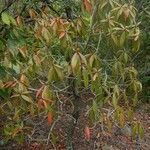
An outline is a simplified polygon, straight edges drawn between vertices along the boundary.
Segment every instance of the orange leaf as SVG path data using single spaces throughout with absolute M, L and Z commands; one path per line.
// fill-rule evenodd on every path
M 91 135 L 90 129 L 87 125 L 84 130 L 85 137 L 89 142 Z
M 6 82 L 3 86 L 3 87 L 8 88 L 12 86 L 15 82 L 16 81 L 10 81 Z
M 48 112 L 48 116 L 47 120 L 49 125 L 51 125 L 53 121 L 53 117 L 51 112 Z
M 17 82 L 15 80 L 14 82 L 11 86 L 11 88 L 15 87 L 17 84 Z
M 84 2 L 84 7 L 87 12 L 91 13 L 92 11 L 92 5 L 90 1 L 88 0 L 84 0 L 83 4 Z
M 36 11 L 32 9 L 30 9 L 29 12 L 30 17 L 33 19 L 36 17 Z
M 61 31 L 63 32 L 60 32 L 59 37 L 59 39 L 63 38 L 65 36 L 66 32 L 65 31 Z
M 14 137 L 22 130 L 20 128 L 16 128 L 12 133 L 12 137 Z
M 43 86 L 39 88 L 36 93 L 36 98 L 38 98 L 42 91 L 44 87 L 45 86 Z

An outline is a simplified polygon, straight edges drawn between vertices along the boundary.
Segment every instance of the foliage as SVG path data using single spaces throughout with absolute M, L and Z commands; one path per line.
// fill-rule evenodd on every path
M 87 112 L 90 119 L 89 127 L 101 122 L 103 104 L 109 104 L 114 110 L 113 116 L 107 117 L 107 124 L 117 122 L 118 126 L 123 127 L 129 121 L 133 122 L 133 130 L 134 136 L 143 134 L 141 124 L 131 120 L 132 108 L 135 107 L 138 101 L 138 95 L 142 89 L 142 85 L 138 78 L 138 72 L 135 67 L 133 60 L 140 47 L 140 33 L 139 24 L 136 19 L 136 15 L 137 11 L 132 1 L 128 3 L 122 0 L 104 0 L 100 1 L 96 0 L 84 0 L 83 3 L 77 0 L 76 8 L 70 8 L 69 4 L 74 2 L 69 0 L 64 3 L 64 1 L 55 1 L 52 6 L 48 3 L 40 2 L 33 3 L 26 1 L 26 7 L 30 10 L 25 13 L 21 11 L 21 15 L 17 15 L 16 17 L 7 11 L 1 13 L 1 25 L 3 34 L 0 39 L 1 60 L 0 71 L 0 97 L 1 95 L 0 108 L 1 112 L 6 118 L 4 125 L 4 133 L 8 139 L 13 138 L 24 131 L 26 129 L 24 116 L 28 114 L 35 116 L 43 111 L 48 117 L 48 124 L 50 125 L 56 121 L 60 113 L 57 105 L 62 102 L 58 94 L 70 92 L 74 98 L 70 100 L 74 107 L 72 115 L 77 121 L 79 116 L 77 114 L 82 107 L 79 104 L 81 100 L 81 95 L 85 89 L 94 95 L 92 101 Z M 86 126 L 86 131 L 90 129 Z M 87 138 L 90 138 L 88 133 Z
M 142 43 L 141 44 L 141 50 L 139 54 L 135 60 L 136 63 L 139 71 L 141 81 L 142 81 L 143 86 L 144 90 L 143 88 L 142 100 L 145 101 L 149 102 L 150 98 L 149 87 L 150 78 L 149 77 L 150 69 L 149 71 L 150 66 L 149 62 L 150 58 L 149 52 L 150 46 L 149 47 L 150 35 L 149 31 L 150 29 L 150 23 L 149 19 L 150 9 L 149 7 L 150 3 L 148 0 L 143 0 L 139 1 L 137 0 L 136 2 L 136 6 L 139 11 L 138 16 L 138 20 L 140 20 L 141 38 Z

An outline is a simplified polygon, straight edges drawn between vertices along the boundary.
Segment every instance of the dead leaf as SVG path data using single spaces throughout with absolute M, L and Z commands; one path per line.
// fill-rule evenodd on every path
M 87 125 L 84 130 L 86 140 L 88 140 L 89 141 L 91 137 L 90 129 Z

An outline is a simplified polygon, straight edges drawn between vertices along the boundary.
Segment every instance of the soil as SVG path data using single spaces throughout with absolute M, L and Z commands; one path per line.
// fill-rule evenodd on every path
M 102 131 L 102 124 L 98 124 L 93 127 L 91 131 L 91 136 L 89 140 L 85 139 L 84 129 L 88 122 L 87 118 L 85 114 L 87 107 L 85 106 L 83 110 L 81 112 L 75 128 L 73 136 L 73 140 L 74 150 L 150 150 L 150 105 L 148 104 L 143 104 L 137 108 L 136 115 L 135 115 L 137 119 L 139 119 L 142 123 L 144 127 L 144 138 L 140 140 L 139 140 L 137 144 L 131 137 L 131 135 L 130 130 L 125 132 L 124 131 L 126 130 L 119 129 L 115 127 L 113 128 L 112 132 L 108 132 L 108 131 L 104 125 Z M 59 120 L 56 121 L 54 126 L 52 125 L 48 125 L 47 120 L 43 115 L 42 113 L 40 117 L 35 117 L 32 119 L 28 119 L 26 125 L 32 128 L 31 132 L 27 133 L 25 137 L 25 142 L 21 144 L 19 144 L 16 142 L 11 140 L 6 143 L 8 144 L 1 145 L 0 148 L 2 150 L 67 150 L 66 145 L 66 131 L 68 123 L 68 121 L 70 118 L 69 112 L 71 108 L 67 103 L 65 100 L 63 105 L 62 103 L 62 114 L 60 114 Z M 0 136 L 0 140 L 4 139 L 2 138 L 4 137 Z

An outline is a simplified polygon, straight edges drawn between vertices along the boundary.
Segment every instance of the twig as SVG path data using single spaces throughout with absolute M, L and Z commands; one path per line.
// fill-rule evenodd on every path
M 50 136 L 55 125 L 59 120 L 60 118 L 59 116 L 53 123 L 49 131 L 48 137 L 47 140 L 47 145 L 48 145 L 50 140 Z M 53 144 L 52 141 L 51 143 Z M 52 146 L 55 147 L 54 145 Z M 55 148 L 55 149 L 56 149 L 57 148 Z
M 136 137 L 136 148 L 137 150 L 141 150 L 140 145 L 140 140 L 138 134 Z
M 61 89 L 57 87 L 53 84 L 51 85 L 60 92 L 67 90 L 70 86 L 66 86 L 65 88 Z
M 99 39 L 96 50 L 96 53 L 98 53 L 98 48 L 99 50 L 100 43 L 102 39 L 102 35 L 101 30 L 99 34 Z

